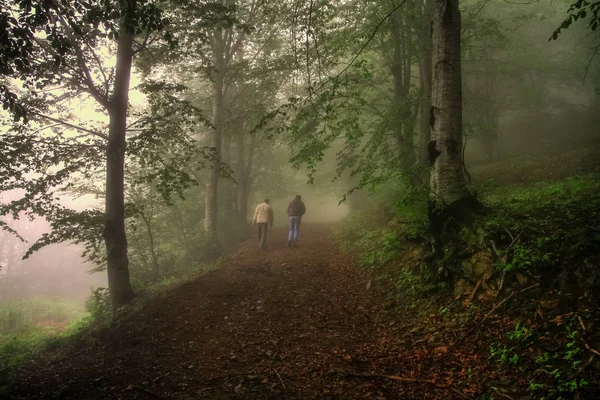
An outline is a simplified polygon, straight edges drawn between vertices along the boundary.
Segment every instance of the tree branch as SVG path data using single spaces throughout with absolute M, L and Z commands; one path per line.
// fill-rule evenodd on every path
M 91 95 L 95 98 L 98 103 L 107 108 L 109 107 L 110 103 L 108 99 L 108 80 L 106 76 L 99 60 L 89 44 L 84 39 L 83 41 L 90 49 L 99 66 L 105 80 L 106 94 L 104 95 L 99 91 L 95 84 L 89 68 L 86 63 L 85 57 L 73 35 L 72 29 L 70 25 L 61 14 L 59 5 L 55 0 L 51 0 L 56 8 L 56 15 L 60 24 L 64 27 L 66 35 L 72 43 L 72 46 L 77 56 L 78 63 L 85 76 L 85 82 L 89 89 Z
M 33 111 L 29 110 L 28 112 L 41 118 L 70 128 L 84 132 L 89 134 L 103 139 L 108 141 L 108 136 L 100 132 L 95 131 L 90 129 L 75 125 L 65 121 L 52 117 Z

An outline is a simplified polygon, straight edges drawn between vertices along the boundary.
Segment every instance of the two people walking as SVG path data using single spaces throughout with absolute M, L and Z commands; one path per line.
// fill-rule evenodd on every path
M 254 213 L 253 221 L 253 225 L 257 227 L 259 245 L 261 249 L 265 247 L 268 230 L 273 227 L 273 209 L 270 203 L 269 199 L 265 199 L 262 203 L 257 206 Z M 300 195 L 297 195 L 293 201 L 289 203 L 287 211 L 289 222 L 288 247 L 297 246 L 298 237 L 302 216 L 306 213 L 306 209 L 305 205 L 302 201 Z

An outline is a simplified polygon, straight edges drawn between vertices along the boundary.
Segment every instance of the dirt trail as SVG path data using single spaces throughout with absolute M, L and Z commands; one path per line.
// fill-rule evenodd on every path
M 365 291 L 365 278 L 348 257 L 340 254 L 331 240 L 328 226 L 303 226 L 300 248 L 286 248 L 285 232 L 277 230 L 270 235 L 268 249 L 261 251 L 252 240 L 243 244 L 221 262 L 221 267 L 155 300 L 136 315 L 112 328 L 95 333 L 91 339 L 51 351 L 24 366 L 13 398 L 118 399 L 354 399 L 453 398 L 453 392 L 443 387 L 444 378 L 428 376 L 419 370 L 423 365 L 418 361 L 423 352 L 409 348 L 397 333 L 391 335 L 389 317 L 385 312 L 382 299 L 372 290 Z M 397 375 L 406 378 L 435 379 L 435 383 L 398 381 L 388 378 L 348 376 L 341 373 Z M 410 315 L 404 315 L 406 321 L 398 320 L 397 326 L 409 321 Z

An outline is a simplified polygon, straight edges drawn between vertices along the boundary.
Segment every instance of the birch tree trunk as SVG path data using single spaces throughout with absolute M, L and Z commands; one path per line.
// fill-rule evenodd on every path
M 209 246 L 216 250 L 218 248 L 217 227 L 218 204 L 217 203 L 218 187 L 221 164 L 221 155 L 224 99 L 224 75 L 225 71 L 224 46 L 223 32 L 221 28 L 215 30 L 213 42 L 213 60 L 214 64 L 213 79 L 213 89 L 214 95 L 212 121 L 214 128 L 211 143 L 213 154 L 213 158 L 212 165 L 209 171 L 205 194 L 205 218 L 204 225 L 209 241 Z
M 461 19 L 458 4 L 460 0 L 435 0 L 435 7 L 433 13 L 432 48 L 433 79 L 432 84 L 431 129 L 431 139 L 428 146 L 428 154 L 430 163 L 432 167 L 430 181 L 433 203 L 444 208 L 467 197 L 468 193 L 466 189 L 463 171 L 462 148 L 462 105 L 461 60 L 460 41 L 461 37 Z
M 125 15 L 122 20 L 117 47 L 117 59 L 116 63 L 114 88 L 108 111 L 109 115 L 109 135 L 106 150 L 107 165 L 106 172 L 106 190 L 104 238 L 107 252 L 107 268 L 110 299 L 113 309 L 117 309 L 133 299 L 133 291 L 131 287 L 128 266 L 127 243 L 125 227 L 124 190 L 124 164 L 126 141 L 126 123 L 130 78 L 133 56 L 133 34 L 130 28 L 125 25 L 127 20 L 127 12 L 133 10 L 125 10 Z M 133 8 L 135 3 L 125 5 L 129 8 Z

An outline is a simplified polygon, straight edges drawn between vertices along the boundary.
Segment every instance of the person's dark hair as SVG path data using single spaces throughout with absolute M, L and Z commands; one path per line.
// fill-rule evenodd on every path
M 295 199 L 297 200 L 301 200 L 301 196 L 300 195 L 296 195 Z
M 264 203 L 267 203 L 268 204 L 270 200 L 268 199 L 264 199 Z

